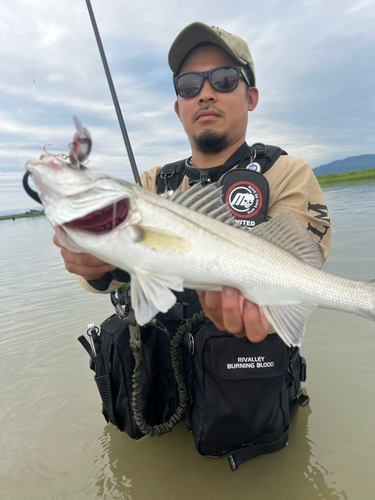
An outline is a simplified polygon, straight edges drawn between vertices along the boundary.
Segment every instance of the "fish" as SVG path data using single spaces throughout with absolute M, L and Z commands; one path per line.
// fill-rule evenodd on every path
M 257 305 L 287 346 L 300 346 L 308 317 L 317 306 L 351 312 L 375 322 L 375 283 L 350 280 L 329 274 L 321 269 L 322 257 L 317 244 L 292 213 L 284 213 L 250 230 L 239 227 L 222 199 L 221 190 L 214 184 L 206 186 L 196 185 L 184 192 L 178 191 L 168 196 L 160 196 L 132 183 L 84 167 L 72 168 L 57 156 L 47 154 L 36 160 L 27 162 L 26 167 L 36 186 L 47 217 L 62 244 L 71 251 L 90 253 L 104 261 L 128 272 L 131 277 L 131 300 L 138 325 L 145 325 L 159 312 L 166 312 L 176 303 L 176 295 L 172 292 L 185 289 L 220 291 L 224 285 L 237 288 L 244 297 Z

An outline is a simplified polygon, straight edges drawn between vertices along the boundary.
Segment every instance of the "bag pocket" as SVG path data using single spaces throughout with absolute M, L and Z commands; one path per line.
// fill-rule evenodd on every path
M 125 432 L 130 439 L 138 440 L 144 435 L 138 428 L 134 420 L 132 408 L 132 378 L 135 362 L 129 343 L 129 326 L 126 321 L 118 319 L 115 315 L 109 318 L 102 323 L 100 329 L 100 352 L 104 374 L 96 372 L 95 378 L 103 404 L 103 414 L 106 419 L 118 428 L 121 432 Z
M 177 388 L 171 363 L 170 344 L 170 336 L 168 330 L 162 331 L 152 327 L 145 327 L 141 329 L 141 357 L 135 378 L 135 360 L 130 344 L 129 324 L 113 315 L 101 324 L 99 336 L 94 331 L 96 356 L 90 354 L 90 349 L 85 348 L 92 357 L 91 366 L 95 373 L 95 379 L 102 401 L 102 412 L 107 422 L 110 422 L 131 439 L 136 440 L 155 430 L 148 429 L 160 425 L 169 420 L 176 410 L 178 402 Z
M 285 376 L 288 364 L 288 349 L 277 335 L 268 335 L 262 343 L 253 344 L 245 338 L 237 338 L 225 332 L 220 332 L 212 325 L 205 325 L 195 335 L 195 352 L 193 357 L 194 381 L 192 386 L 193 402 L 191 409 L 191 426 L 197 450 L 203 455 L 220 456 L 240 447 L 275 442 L 283 435 L 288 427 L 289 417 L 288 395 L 285 380 Z

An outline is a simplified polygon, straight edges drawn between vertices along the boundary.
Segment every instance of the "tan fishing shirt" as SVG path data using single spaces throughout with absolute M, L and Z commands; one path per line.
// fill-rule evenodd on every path
M 330 250 L 331 238 L 330 219 L 325 201 L 319 184 L 310 166 L 303 160 L 286 155 L 282 155 L 264 175 L 269 184 L 270 190 L 268 219 L 274 218 L 285 212 L 293 212 L 302 224 L 310 233 L 317 243 L 322 253 L 323 263 L 326 259 Z M 149 171 L 140 173 L 142 187 L 156 193 L 155 179 L 161 167 L 154 167 Z M 90 286 L 84 278 L 78 277 L 80 283 L 86 290 L 96 293 L 108 293 L 120 287 L 123 283 L 113 280 L 107 290 L 99 291 Z M 181 183 L 181 187 L 184 191 L 189 187 L 186 175 Z

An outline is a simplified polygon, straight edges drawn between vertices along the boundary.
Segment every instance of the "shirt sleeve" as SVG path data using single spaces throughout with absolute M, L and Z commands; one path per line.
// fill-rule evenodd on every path
M 92 280 L 89 282 L 81 276 L 77 276 L 79 284 L 86 290 L 93 293 L 108 294 L 113 291 L 121 287 L 125 283 L 117 281 L 113 279 L 109 279 L 106 283 L 106 287 L 102 286 L 104 281 L 100 280 Z
M 270 194 L 268 216 L 270 218 L 274 218 L 285 212 L 293 212 L 301 223 L 311 235 L 318 245 L 324 262 L 328 256 L 331 244 L 331 233 L 329 212 L 320 186 L 312 170 L 308 164 L 302 160 L 293 157 L 282 155 L 275 163 L 272 168 L 264 174 L 267 179 L 270 187 Z

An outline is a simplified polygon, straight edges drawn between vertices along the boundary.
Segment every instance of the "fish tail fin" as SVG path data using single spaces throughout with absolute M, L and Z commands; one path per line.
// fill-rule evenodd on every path
M 370 320 L 375 321 L 375 280 L 365 283 L 366 287 L 366 291 L 368 292 L 367 297 L 368 300 L 366 300 L 367 304 L 366 303 L 367 308 L 362 308 L 358 313 L 358 315 Z

